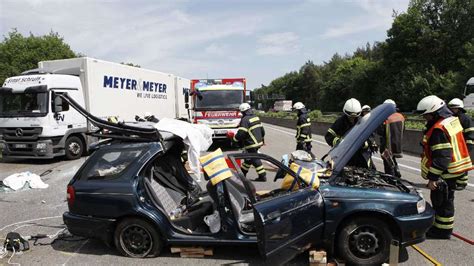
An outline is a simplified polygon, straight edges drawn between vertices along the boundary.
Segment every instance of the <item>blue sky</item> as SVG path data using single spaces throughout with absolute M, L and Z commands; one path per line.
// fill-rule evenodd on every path
M 409 0 L 353 0 L 349 1 L 311 0 L 275 0 L 271 1 L 229 0 L 162 1 L 130 0 L 126 1 L 112 0 L 0 0 L 0 34 L 5 35 L 13 28 L 24 34 L 31 32 L 36 35 L 45 34 L 52 30 L 58 32 L 73 49 L 88 56 L 115 62 L 132 62 L 146 68 L 174 74 L 189 78 L 247 77 L 249 88 L 258 87 L 290 71 L 297 70 L 308 60 L 320 64 L 330 59 L 334 53 L 352 53 L 357 47 L 364 46 L 367 42 L 382 41 L 386 39 L 386 32 L 390 27 L 393 20 L 393 11 L 406 12 Z

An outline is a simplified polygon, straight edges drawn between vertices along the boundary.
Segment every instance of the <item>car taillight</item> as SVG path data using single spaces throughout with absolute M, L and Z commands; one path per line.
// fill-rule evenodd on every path
M 68 205 L 70 206 L 74 203 L 75 197 L 75 192 L 74 187 L 69 185 L 68 187 L 67 185 L 67 197 Z

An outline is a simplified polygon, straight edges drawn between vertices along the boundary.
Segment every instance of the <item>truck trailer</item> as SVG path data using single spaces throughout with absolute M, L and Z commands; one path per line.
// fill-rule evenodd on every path
M 111 117 L 115 117 L 122 121 L 133 121 L 136 115 L 142 116 L 146 113 L 153 115 L 158 118 L 188 118 L 188 114 L 185 104 L 185 95 L 189 90 L 190 80 L 174 75 L 86 57 L 69 59 L 38 62 L 38 69 L 27 71 L 18 76 L 7 78 L 0 90 L 0 148 L 3 152 L 3 158 L 51 158 L 64 155 L 69 159 L 76 159 L 88 151 L 90 144 L 96 140 L 87 133 L 96 132 L 96 128 L 74 109 L 64 110 L 60 113 L 54 113 L 52 106 L 55 93 L 65 92 L 89 112 L 106 119 Z
M 222 79 L 195 79 L 191 80 L 191 92 L 192 98 L 191 115 L 193 123 L 205 124 L 212 128 L 214 132 L 213 139 L 225 139 L 228 131 L 236 132 L 242 116 L 239 111 L 239 106 L 245 101 L 246 86 L 246 82 L 245 78 L 224 78 Z

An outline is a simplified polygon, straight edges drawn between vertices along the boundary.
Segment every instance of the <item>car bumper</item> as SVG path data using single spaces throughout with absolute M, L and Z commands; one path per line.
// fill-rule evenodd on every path
M 65 152 L 55 154 L 53 144 L 51 140 L 41 140 L 30 142 L 14 141 L 10 141 L 0 140 L 0 150 L 4 158 L 21 159 L 50 159 L 55 157 L 59 155 L 63 155 Z M 43 147 L 38 148 L 39 143 Z
M 73 214 L 69 212 L 65 212 L 63 215 L 63 220 L 67 227 L 69 232 L 74 235 L 90 238 L 100 239 L 108 244 L 112 243 L 112 239 L 114 227 L 116 220 L 114 219 L 110 219 L 91 217 Z
M 430 228 L 433 223 L 434 219 L 434 211 L 431 206 L 427 203 L 426 209 L 423 213 L 416 215 L 406 216 L 400 217 L 396 217 L 397 222 L 401 231 L 400 242 L 400 246 L 407 246 L 419 243 L 425 241 L 425 235 L 426 231 Z

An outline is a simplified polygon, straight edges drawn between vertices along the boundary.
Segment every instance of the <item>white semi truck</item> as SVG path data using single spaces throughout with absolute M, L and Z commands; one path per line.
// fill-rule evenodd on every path
M 0 90 L 0 148 L 3 152 L 3 158 L 51 158 L 64 155 L 69 159 L 76 159 L 88 151 L 90 145 L 95 139 L 88 134 L 97 130 L 85 118 L 72 108 L 54 114 L 53 101 L 56 92 L 65 92 L 89 112 L 100 118 L 116 117 L 124 121 L 133 121 L 136 115 L 143 116 L 146 112 L 158 118 L 188 118 L 187 104 L 190 80 L 170 74 L 84 57 L 79 58 L 38 62 L 38 69 L 25 72 L 20 76 L 7 78 Z

